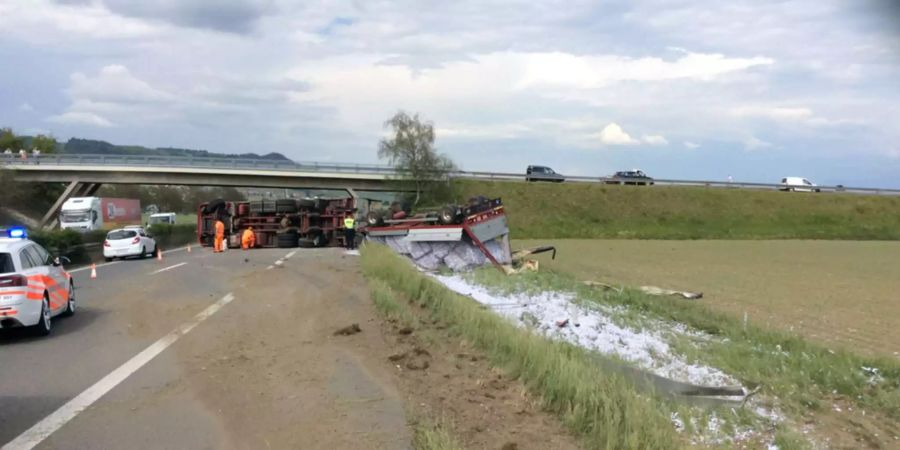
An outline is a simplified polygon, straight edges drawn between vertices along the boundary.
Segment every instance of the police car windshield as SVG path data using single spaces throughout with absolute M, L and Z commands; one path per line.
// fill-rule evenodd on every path
M 0 273 L 10 273 L 15 271 L 12 259 L 11 254 L 7 253 L 0 253 Z
M 107 239 L 112 240 L 128 239 L 136 236 L 138 234 L 132 230 L 116 230 L 111 232 L 107 235 Z

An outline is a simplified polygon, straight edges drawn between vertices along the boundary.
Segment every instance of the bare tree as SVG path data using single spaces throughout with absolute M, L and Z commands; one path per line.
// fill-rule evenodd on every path
M 386 159 L 403 176 L 403 180 L 413 184 L 415 188 L 415 198 L 414 205 L 418 203 L 424 191 L 437 182 L 445 180 L 448 173 L 456 168 L 453 162 L 446 156 L 438 153 L 434 146 L 435 138 L 434 125 L 430 122 L 420 120 L 418 113 L 411 117 L 403 111 L 399 111 L 390 119 L 385 122 L 385 127 L 391 127 L 393 131 L 393 136 L 380 140 L 378 154 L 379 158 Z

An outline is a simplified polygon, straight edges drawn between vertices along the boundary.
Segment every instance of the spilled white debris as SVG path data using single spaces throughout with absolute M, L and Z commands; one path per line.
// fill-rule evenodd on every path
M 472 284 L 460 276 L 434 275 L 436 279 L 453 291 L 470 297 L 482 304 L 490 307 L 499 314 L 510 319 L 518 325 L 530 327 L 549 337 L 563 340 L 603 354 L 616 356 L 654 374 L 678 381 L 707 386 L 734 386 L 740 384 L 736 379 L 713 367 L 689 363 L 669 346 L 666 336 L 661 330 L 667 328 L 682 334 L 696 334 L 682 327 L 662 326 L 643 329 L 639 331 L 618 325 L 610 318 L 612 309 L 599 305 L 589 309 L 574 303 L 574 295 L 568 293 L 546 292 L 534 294 L 518 293 L 506 295 L 491 294 L 485 287 Z

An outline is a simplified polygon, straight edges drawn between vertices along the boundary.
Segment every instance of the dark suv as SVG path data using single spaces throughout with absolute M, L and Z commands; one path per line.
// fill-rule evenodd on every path
M 526 181 L 539 181 L 558 182 L 562 182 L 566 179 L 561 175 L 557 173 L 551 168 L 543 166 L 528 166 L 526 172 Z
M 610 179 L 606 181 L 606 184 L 635 185 L 653 185 L 655 181 L 640 170 L 633 170 L 631 171 L 620 171 L 615 173 Z

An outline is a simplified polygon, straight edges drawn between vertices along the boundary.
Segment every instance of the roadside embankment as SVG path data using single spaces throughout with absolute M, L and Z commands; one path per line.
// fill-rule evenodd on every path
M 463 199 L 480 195 L 502 198 L 508 212 L 512 236 L 518 239 L 541 238 L 694 239 L 826 239 L 891 240 L 900 239 L 900 196 L 888 196 L 824 193 L 785 192 L 765 190 L 664 186 L 618 186 L 582 183 L 538 183 L 455 180 L 454 187 L 458 197 Z
M 486 353 L 491 363 L 512 378 L 520 380 L 532 394 L 539 398 L 545 409 L 554 413 L 577 435 L 582 437 L 587 448 L 651 448 L 667 449 L 679 447 L 684 443 L 671 424 L 670 414 L 657 397 L 638 393 L 632 385 L 620 375 L 603 371 L 586 351 L 564 342 L 550 340 L 517 327 L 503 318 L 452 292 L 434 280 L 420 273 L 406 261 L 383 246 L 368 244 L 362 249 L 362 268 L 368 278 L 385 284 L 394 292 L 409 302 L 429 311 L 433 318 L 445 324 L 450 332 Z M 380 306 L 403 320 L 405 307 L 393 306 Z

